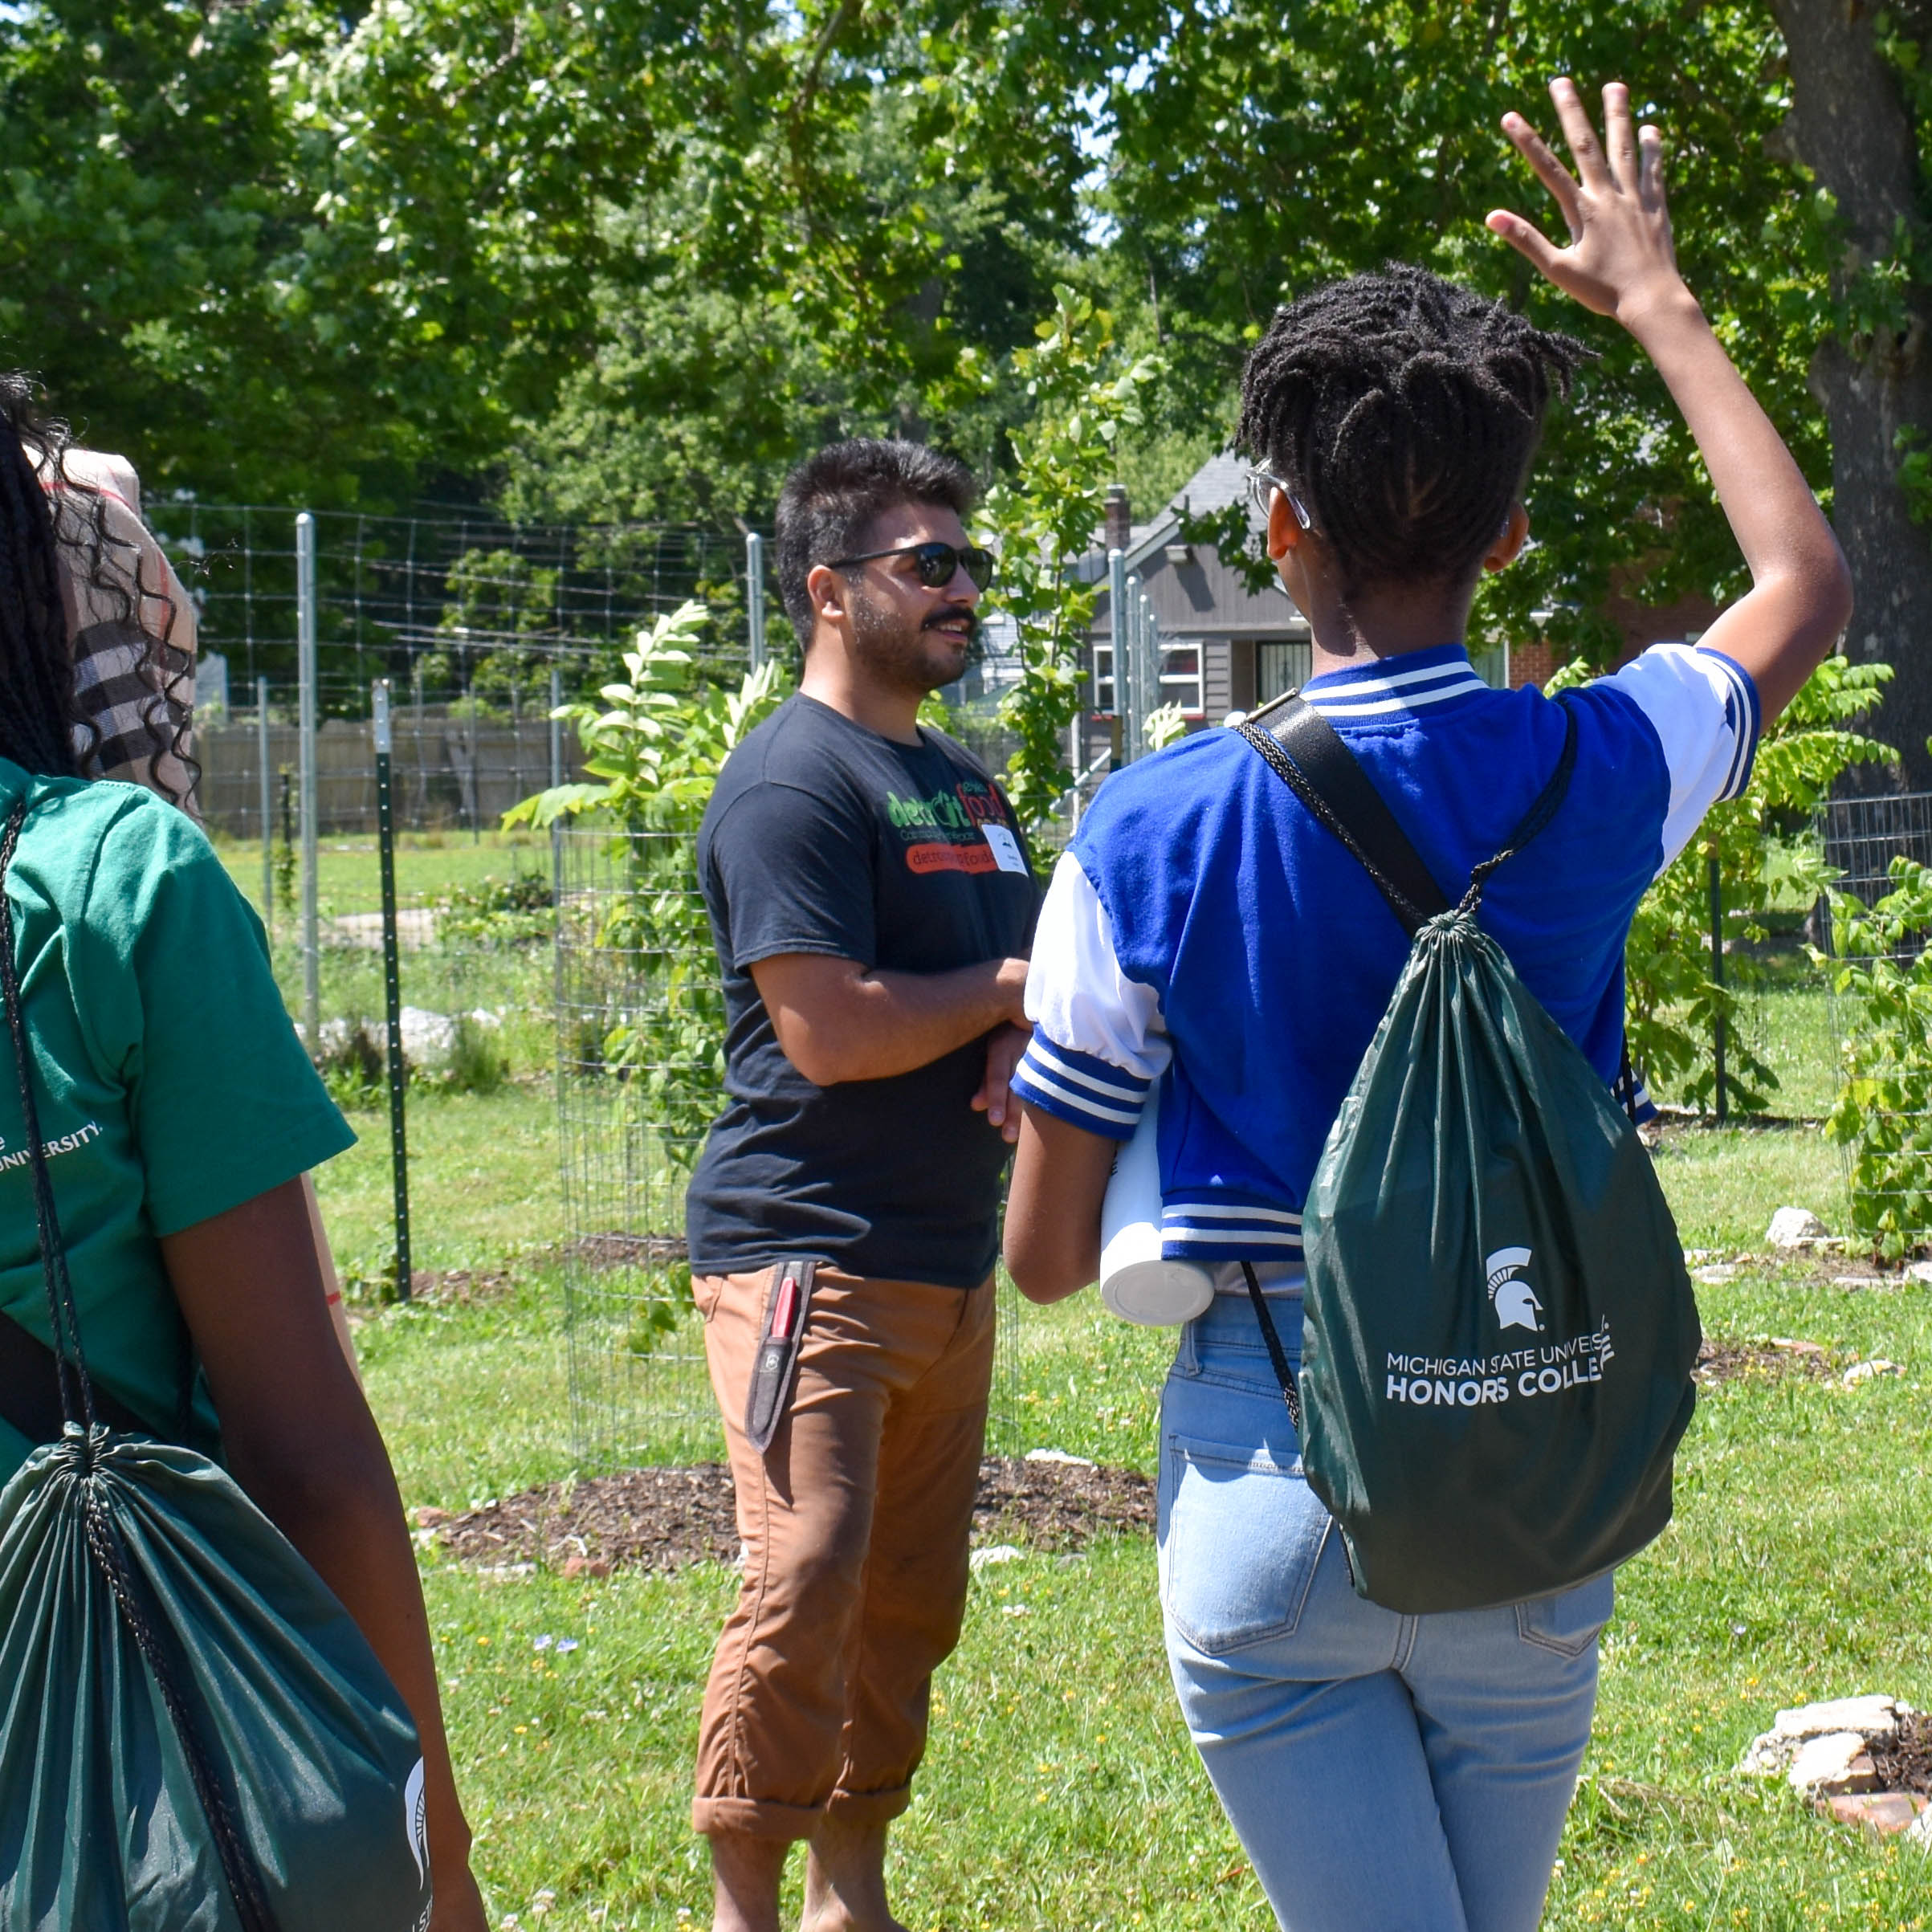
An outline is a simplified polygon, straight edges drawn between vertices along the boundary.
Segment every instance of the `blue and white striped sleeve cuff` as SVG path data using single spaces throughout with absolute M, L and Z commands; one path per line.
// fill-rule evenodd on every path
M 1032 1040 L 1012 1078 L 1012 1090 L 1024 1101 L 1074 1126 L 1106 1138 L 1123 1141 L 1131 1139 L 1151 1088 L 1152 1080 L 1128 1073 L 1103 1060 L 1055 1044 L 1036 1026 Z
M 1760 703 L 1754 681 L 1739 665 L 1720 651 L 1699 646 L 1698 654 L 1718 669 L 1726 688 L 1726 721 L 1730 728 L 1732 742 L 1730 766 L 1722 788 L 1715 796 L 1718 801 L 1738 797 L 1749 784 L 1761 728 Z

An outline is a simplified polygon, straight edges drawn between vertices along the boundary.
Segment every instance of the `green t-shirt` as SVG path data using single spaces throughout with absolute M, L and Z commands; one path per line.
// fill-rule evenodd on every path
M 215 1451 L 218 1433 L 164 1267 L 157 1240 L 243 1204 L 339 1153 L 355 1139 L 306 1058 L 271 975 L 263 928 L 198 828 L 173 805 L 131 784 L 37 778 L 0 758 L 0 821 L 31 784 L 33 801 L 5 887 L 13 909 L 22 997 L 36 1070 L 36 1098 L 88 1362 L 93 1378 L 165 1437 Z M 4 1019 L 0 1019 L 0 1310 L 45 1342 L 51 1339 L 14 1057 Z M 0 1481 L 13 1473 L 31 1445 L 0 1421 Z

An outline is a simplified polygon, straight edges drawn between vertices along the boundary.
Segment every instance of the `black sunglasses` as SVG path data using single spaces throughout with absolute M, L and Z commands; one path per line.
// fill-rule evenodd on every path
M 938 540 L 915 544 L 894 548 L 837 560 L 829 566 L 837 571 L 885 557 L 905 555 L 914 558 L 918 580 L 923 587 L 940 589 L 950 583 L 957 571 L 963 567 L 976 589 L 984 591 L 992 581 L 995 564 L 993 554 L 978 546 L 957 547 Z

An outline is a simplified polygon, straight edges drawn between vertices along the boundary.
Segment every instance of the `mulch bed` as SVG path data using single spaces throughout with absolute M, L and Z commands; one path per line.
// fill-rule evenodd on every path
M 707 1464 L 684 1469 L 643 1469 L 537 1488 L 454 1516 L 429 1508 L 414 1512 L 416 1523 L 460 1563 L 493 1570 L 540 1565 L 570 1575 L 601 1575 L 619 1566 L 668 1572 L 699 1561 L 736 1562 L 739 1550 L 732 1479 L 724 1465 Z M 1154 1524 L 1155 1486 L 1136 1471 L 996 1457 L 983 1462 L 973 1535 L 976 1543 L 1011 1543 L 1043 1552 L 1074 1551 L 1102 1532 L 1151 1531 Z
M 1829 1353 L 1820 1343 L 1783 1338 L 1755 1340 L 1706 1335 L 1701 1344 L 1694 1376 L 1702 1385 L 1712 1386 L 1754 1376 L 1771 1376 L 1795 1374 L 1822 1380 L 1833 1376 L 1834 1366 Z
M 470 1306 L 503 1298 L 509 1294 L 514 1284 L 509 1270 L 414 1270 L 411 1274 L 411 1299 L 434 1306 Z
M 1932 1796 L 1932 1714 L 1915 1713 L 1902 1718 L 1893 1736 L 1870 1746 L 1869 1753 L 1881 1789 Z

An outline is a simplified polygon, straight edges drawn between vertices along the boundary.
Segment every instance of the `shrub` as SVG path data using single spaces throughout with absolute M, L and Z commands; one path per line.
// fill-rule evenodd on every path
M 692 651 L 708 620 L 705 605 L 691 601 L 656 622 L 622 658 L 628 680 L 601 687 L 601 703 L 566 705 L 556 715 L 578 730 L 592 782 L 566 785 L 524 800 L 504 815 L 503 825 L 545 827 L 560 817 L 587 815 L 610 825 L 609 851 L 618 880 L 592 942 L 622 961 L 608 1025 L 592 1054 L 580 1034 L 577 1058 L 614 1074 L 673 1163 L 684 1168 L 716 1112 L 723 1073 L 724 1011 L 713 947 L 695 877 L 695 834 L 717 775 L 730 752 L 784 695 L 776 662 L 743 676 L 734 690 L 706 671 Z
M 1826 1125 L 1832 1139 L 1849 1151 L 1852 1229 L 1880 1254 L 1895 1258 L 1918 1245 L 1932 1229 L 1932 870 L 1901 854 L 1888 868 L 1892 888 L 1869 910 L 1850 895 L 1834 895 L 1833 988 L 1845 1007 L 1842 1088 Z
M 1710 976 L 1710 859 L 1718 858 L 1726 934 L 1734 940 L 1761 940 L 1769 931 L 1763 917 L 1775 895 L 1792 907 L 1810 905 L 1828 889 L 1830 878 L 1814 816 L 1840 774 L 1853 764 L 1892 760 L 1893 750 L 1850 729 L 1878 703 L 1891 667 L 1828 658 L 1762 740 L 1751 784 L 1742 798 L 1715 806 L 1687 849 L 1667 868 L 1640 905 L 1627 944 L 1628 1041 L 1632 1061 L 1653 1090 L 1704 1108 L 1714 1102 L 1714 1027 L 1721 1015 L 1726 1022 L 1727 1088 L 1744 1111 L 1762 1111 L 1779 1083 L 1775 1072 L 1752 1050 L 1741 1025 L 1746 999 L 1761 983 L 1764 968 L 1742 951 L 1726 957 L 1726 983 L 1719 987 Z M 1583 672 L 1572 666 L 1551 687 L 1581 681 Z
M 473 886 L 454 886 L 435 901 L 437 938 L 442 944 L 461 943 L 483 947 L 527 947 L 549 940 L 555 929 L 552 881 L 539 873 L 516 873 L 506 880 L 488 876 Z

